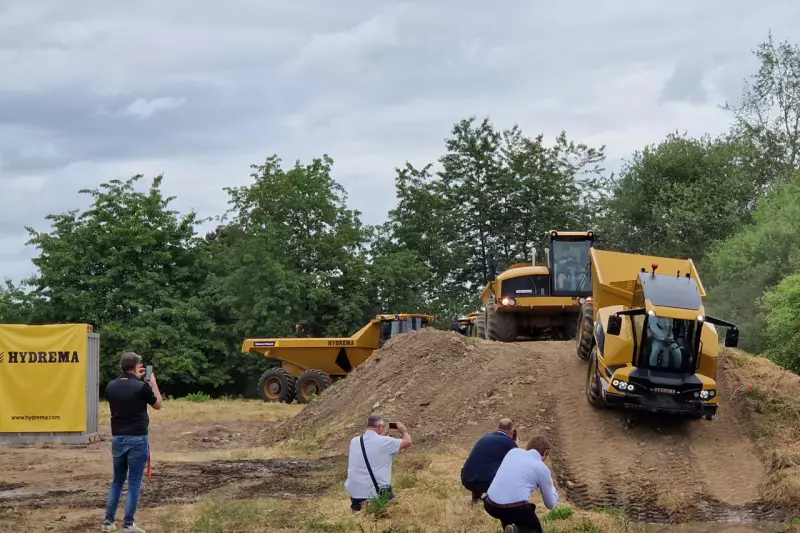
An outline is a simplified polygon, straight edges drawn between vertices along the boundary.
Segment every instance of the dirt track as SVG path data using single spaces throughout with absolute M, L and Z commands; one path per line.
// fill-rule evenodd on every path
M 530 348 L 540 355 L 550 382 L 559 385 L 546 390 L 556 415 L 556 435 L 560 448 L 554 466 L 571 500 L 582 506 L 601 505 L 624 506 L 633 518 L 654 522 L 704 520 L 724 518 L 771 520 L 778 512 L 761 503 L 760 492 L 768 478 L 754 446 L 746 435 L 738 406 L 725 386 L 724 373 L 720 389 L 722 406 L 718 417 L 711 422 L 625 414 L 614 410 L 596 410 L 589 405 L 584 394 L 586 365 L 574 355 L 571 342 L 538 343 Z

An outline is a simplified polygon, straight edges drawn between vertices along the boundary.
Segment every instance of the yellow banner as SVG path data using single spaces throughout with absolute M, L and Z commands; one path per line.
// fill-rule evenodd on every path
M 86 428 L 87 325 L 83 324 L 30 325 L 0 325 L 0 433 L 59 432 L 84 432 Z

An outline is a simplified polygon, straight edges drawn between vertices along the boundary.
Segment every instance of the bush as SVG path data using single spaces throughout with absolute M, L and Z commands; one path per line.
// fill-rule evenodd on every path
M 761 302 L 762 311 L 765 317 L 768 346 L 766 354 L 772 361 L 781 366 L 800 373 L 800 273 L 785 278 L 775 287 L 764 295 Z

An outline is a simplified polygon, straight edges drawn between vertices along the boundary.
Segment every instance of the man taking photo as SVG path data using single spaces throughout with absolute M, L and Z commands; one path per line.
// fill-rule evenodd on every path
M 106 386 L 106 397 L 109 403 L 111 415 L 113 474 L 102 531 L 107 532 L 116 530 L 115 517 L 123 486 L 127 477 L 128 489 L 125 505 L 122 533 L 146 533 L 135 525 L 134 516 L 137 509 L 142 480 L 149 455 L 148 431 L 149 427 L 148 405 L 157 410 L 161 409 L 163 402 L 154 373 L 148 382 L 143 380 L 146 370 L 141 361 L 141 356 L 133 352 L 125 352 L 120 359 L 121 375 Z
M 487 492 L 492 481 L 506 454 L 512 449 L 517 447 L 516 440 L 516 431 L 513 421 L 508 418 L 504 418 L 499 421 L 497 430 L 481 437 L 474 446 L 461 471 L 461 480 L 464 487 L 472 493 L 472 503 L 478 503 L 482 495 Z
M 351 510 L 360 511 L 365 501 L 380 496 L 390 500 L 394 498 L 391 482 L 393 457 L 402 450 L 411 446 L 412 440 L 405 426 L 401 423 L 391 424 L 396 427 L 387 428 L 382 417 L 378 415 L 370 415 L 367 420 L 365 433 L 359 437 L 354 437 L 350 442 L 348 472 L 345 486 L 351 498 Z M 400 433 L 401 439 L 388 436 L 388 430 L 396 428 Z
M 542 533 L 542 527 L 536 513 L 536 506 L 529 501 L 532 493 L 538 489 L 547 508 L 552 510 L 557 503 L 559 497 L 555 489 L 551 473 L 545 462 L 550 458 L 551 444 L 545 436 L 538 436 L 530 439 L 526 450 L 516 448 L 508 452 L 488 490 L 484 503 L 484 508 L 489 515 L 501 521 L 505 533 Z

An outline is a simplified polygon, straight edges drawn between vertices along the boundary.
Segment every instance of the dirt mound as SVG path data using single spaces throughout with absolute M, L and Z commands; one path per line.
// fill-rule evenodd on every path
M 498 418 L 509 415 L 520 424 L 520 444 L 541 431 L 554 441 L 553 471 L 562 494 L 581 507 L 604 506 L 622 507 L 634 519 L 659 522 L 723 519 L 742 521 L 780 518 L 786 514 L 763 498 L 771 480 L 749 435 L 747 409 L 733 389 L 724 364 L 719 375 L 721 411 L 715 421 L 681 420 L 590 407 L 584 395 L 586 363 L 577 358 L 573 342 L 498 343 L 462 337 L 454 333 L 428 329 L 398 336 L 344 380 L 335 384 L 296 418 L 270 430 L 265 440 L 274 442 L 292 434 L 296 439 L 310 438 L 309 445 L 345 453 L 348 441 L 362 431 L 368 413 L 381 413 L 387 421 L 398 420 L 407 424 L 416 445 L 444 443 L 470 447 L 480 435 L 495 428 Z
M 493 343 L 466 338 L 453 332 L 444 332 L 429 328 L 394 337 L 360 367 L 325 391 L 318 401 L 311 404 L 295 418 L 265 432 L 265 441 L 271 442 L 304 432 L 324 431 L 322 442 L 324 448 L 342 446 L 361 431 L 367 416 L 372 413 L 381 413 L 387 421 L 400 421 L 406 424 L 416 443 L 445 442 L 462 439 L 471 439 L 494 427 L 500 417 L 522 415 L 514 400 L 517 391 L 530 389 L 542 378 L 542 370 L 531 360 L 529 348 L 521 345 Z M 536 419 L 526 416 L 524 424 L 530 425 Z

